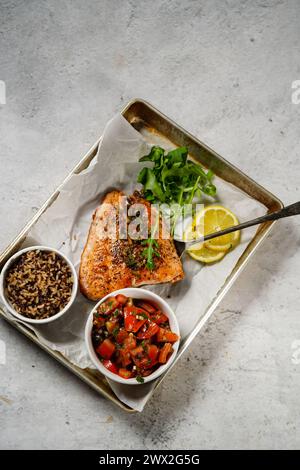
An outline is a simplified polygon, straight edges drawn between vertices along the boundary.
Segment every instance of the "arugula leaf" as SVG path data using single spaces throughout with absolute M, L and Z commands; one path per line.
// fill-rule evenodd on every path
M 152 192 L 154 196 L 158 198 L 159 200 L 164 201 L 165 197 L 161 187 L 159 183 L 153 170 L 147 167 L 145 175 L 144 190 Z
M 177 204 L 181 206 L 174 211 L 171 223 L 172 233 L 174 232 L 176 222 L 178 218 L 182 213 L 182 206 L 192 203 L 195 197 L 200 198 L 202 193 L 212 196 L 216 195 L 216 188 L 212 182 L 213 176 L 212 170 L 205 171 L 201 166 L 188 159 L 188 151 L 187 147 L 180 147 L 165 153 L 165 150 L 157 146 L 153 146 L 149 154 L 140 159 L 141 162 L 152 162 L 152 168 L 144 167 L 140 172 L 138 176 L 138 182 L 143 184 L 144 196 L 149 202 L 158 203 Z M 147 252 L 147 258 L 154 254 L 152 247 L 152 243 L 148 243 L 150 252 Z
M 147 167 L 144 167 L 140 172 L 137 178 L 137 182 L 143 184 L 145 184 L 147 179 L 147 175 L 148 169 Z
M 144 383 L 144 378 L 142 376 L 138 375 L 136 377 L 136 381 L 139 383 Z
M 149 154 L 142 157 L 139 161 L 143 162 L 144 161 L 148 161 L 157 162 L 161 160 L 163 158 L 164 154 L 164 149 L 161 149 L 163 148 L 157 146 L 153 146 Z
M 173 165 L 177 163 L 183 164 L 184 165 L 186 163 L 188 154 L 188 150 L 187 147 L 180 147 L 168 152 L 168 153 L 165 158 L 169 162 Z
M 153 258 L 156 257 L 160 258 L 160 254 L 159 251 L 155 248 L 159 248 L 159 246 L 157 240 L 153 238 L 147 238 L 149 239 L 142 240 L 141 244 L 146 246 L 146 248 L 142 251 L 142 255 L 146 258 L 146 267 L 150 270 L 154 270 L 155 268 L 155 263 Z
M 155 264 L 154 257 L 160 258 L 159 245 L 155 237 L 159 228 L 160 214 L 158 211 L 154 224 L 151 227 L 150 233 L 150 237 L 141 241 L 141 244 L 146 247 L 143 249 L 142 254 L 146 259 L 146 267 L 150 270 L 154 270 L 156 266 Z
M 174 233 L 175 226 L 178 219 L 182 214 L 184 205 L 191 204 L 196 196 L 199 200 L 202 193 L 212 196 L 216 195 L 216 188 L 212 182 L 214 174 L 211 170 L 205 171 L 201 166 L 188 159 L 188 147 L 180 147 L 172 150 L 166 153 L 164 149 L 158 146 L 153 146 L 148 154 L 141 158 L 139 162 L 148 162 L 152 163 L 152 167 L 149 166 L 143 167 L 138 176 L 137 181 L 143 185 L 144 196 L 150 203 L 168 203 L 171 207 L 171 232 Z M 157 241 L 152 233 L 148 239 L 142 241 L 142 245 L 146 248 L 141 252 L 146 259 L 146 267 L 151 270 L 155 269 L 155 257 L 160 258 L 159 247 Z M 155 231 L 159 227 L 157 221 Z

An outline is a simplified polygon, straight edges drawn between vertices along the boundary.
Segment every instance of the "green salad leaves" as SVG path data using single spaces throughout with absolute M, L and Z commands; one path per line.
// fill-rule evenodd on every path
M 145 199 L 152 203 L 159 204 L 167 204 L 169 208 L 168 216 L 171 222 L 171 234 L 174 234 L 175 226 L 178 219 L 183 213 L 183 207 L 192 204 L 195 198 L 200 199 L 202 193 L 211 196 L 215 196 L 216 192 L 216 188 L 212 182 L 214 174 L 211 170 L 206 171 L 198 164 L 188 159 L 188 151 L 187 147 L 180 147 L 166 153 L 164 149 L 158 146 L 153 146 L 149 154 L 142 157 L 139 162 L 150 162 L 151 165 L 143 167 L 138 176 L 137 181 L 143 185 L 143 191 Z M 152 233 L 151 237 L 143 242 L 145 247 L 143 253 L 147 261 L 146 266 L 151 270 L 155 268 L 154 257 L 159 257 L 159 246 Z
M 138 182 L 143 184 L 145 198 L 151 202 L 159 202 L 171 204 L 177 203 L 181 206 L 191 203 L 196 195 L 199 198 L 202 192 L 213 197 L 216 193 L 216 188 L 212 183 L 213 174 L 211 170 L 206 171 L 199 165 L 190 160 L 187 160 L 188 152 L 187 147 L 180 147 L 167 153 L 161 147 L 153 146 L 149 154 L 142 157 L 139 162 L 151 162 L 154 164 L 152 168 L 148 167 L 144 167 L 140 172 L 138 176 Z
M 146 239 L 141 242 L 145 247 L 143 250 L 142 254 L 146 259 L 146 267 L 150 270 L 154 270 L 155 268 L 155 264 L 154 257 L 160 258 L 159 247 L 159 245 L 156 239 L 150 237 L 150 238 Z

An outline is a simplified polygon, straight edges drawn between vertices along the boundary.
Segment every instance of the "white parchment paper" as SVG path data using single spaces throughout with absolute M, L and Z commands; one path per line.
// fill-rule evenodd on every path
M 104 194 L 113 188 L 119 188 L 130 195 L 136 186 L 136 176 L 141 167 L 137 160 L 149 151 L 149 144 L 121 115 L 117 115 L 106 125 L 97 154 L 87 169 L 77 175 L 73 175 L 61 189 L 59 197 L 41 217 L 29 233 L 23 247 L 40 244 L 51 246 L 64 252 L 72 261 L 78 270 L 82 250 L 85 244 L 93 212 Z M 178 319 L 183 340 L 192 330 L 197 321 L 203 316 L 206 309 L 224 283 L 255 231 L 255 227 L 246 230 L 242 235 L 242 242 L 219 263 L 209 266 L 203 266 L 187 256 L 182 259 L 186 278 L 176 285 L 162 285 L 148 288 L 154 291 L 166 299 L 174 310 Z M 65 315 L 49 325 L 29 326 L 37 335 L 41 341 L 62 354 L 70 361 L 81 368 L 94 368 L 87 353 L 84 340 L 84 329 L 87 317 L 94 304 L 79 294 L 71 310 Z M 218 194 L 218 200 L 233 211 L 241 221 L 257 217 L 265 213 L 265 208 L 257 202 L 232 186 L 215 177 Z M 128 386 L 110 382 L 111 387 L 120 400 L 141 412 L 155 383 L 136 386 Z M 3 305 L 1 305 L 6 315 L 12 318 Z

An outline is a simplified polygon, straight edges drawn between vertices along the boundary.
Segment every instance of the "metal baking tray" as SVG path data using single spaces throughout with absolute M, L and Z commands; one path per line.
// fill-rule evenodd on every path
M 190 155 L 204 166 L 211 168 L 217 176 L 232 184 L 265 206 L 267 212 L 272 212 L 280 209 L 284 206 L 281 201 L 234 166 L 152 106 L 143 100 L 135 99 L 128 103 L 121 113 L 133 127 L 147 139 L 158 142 L 171 141 L 174 146 L 187 146 Z M 258 246 L 266 237 L 274 222 L 267 222 L 260 225 L 251 241 L 247 246 L 223 285 L 196 325 L 193 331 L 181 344 L 176 358 L 173 364 L 163 376 L 157 380 L 155 388 L 162 382 L 171 368 L 180 358 L 183 353 L 203 327 L 224 296 L 228 291 Z M 34 333 L 25 326 L 20 324 L 13 320 L 9 320 L 4 316 L 4 312 L 0 308 L 0 313 L 9 323 L 43 349 L 54 358 L 61 363 L 95 390 L 129 413 L 136 411 L 121 402 L 112 391 L 104 376 L 97 371 L 79 368 L 70 363 L 66 358 L 59 353 L 52 350 L 41 342 Z M 81 172 L 88 166 L 96 154 L 100 138 L 88 152 L 61 185 L 57 189 L 18 235 L 3 252 L 0 256 L 0 271 L 8 258 L 16 252 L 24 241 L 29 230 L 56 199 L 64 185 L 72 174 Z

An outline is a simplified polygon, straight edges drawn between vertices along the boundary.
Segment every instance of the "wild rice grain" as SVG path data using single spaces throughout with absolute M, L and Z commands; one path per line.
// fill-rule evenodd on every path
M 62 310 L 70 300 L 74 281 L 71 269 L 64 259 L 54 252 L 49 252 L 37 250 L 31 250 L 23 254 L 12 264 L 7 273 L 5 281 L 5 291 L 7 299 L 15 310 L 22 315 L 34 319 L 42 319 L 50 317 L 56 314 Z

